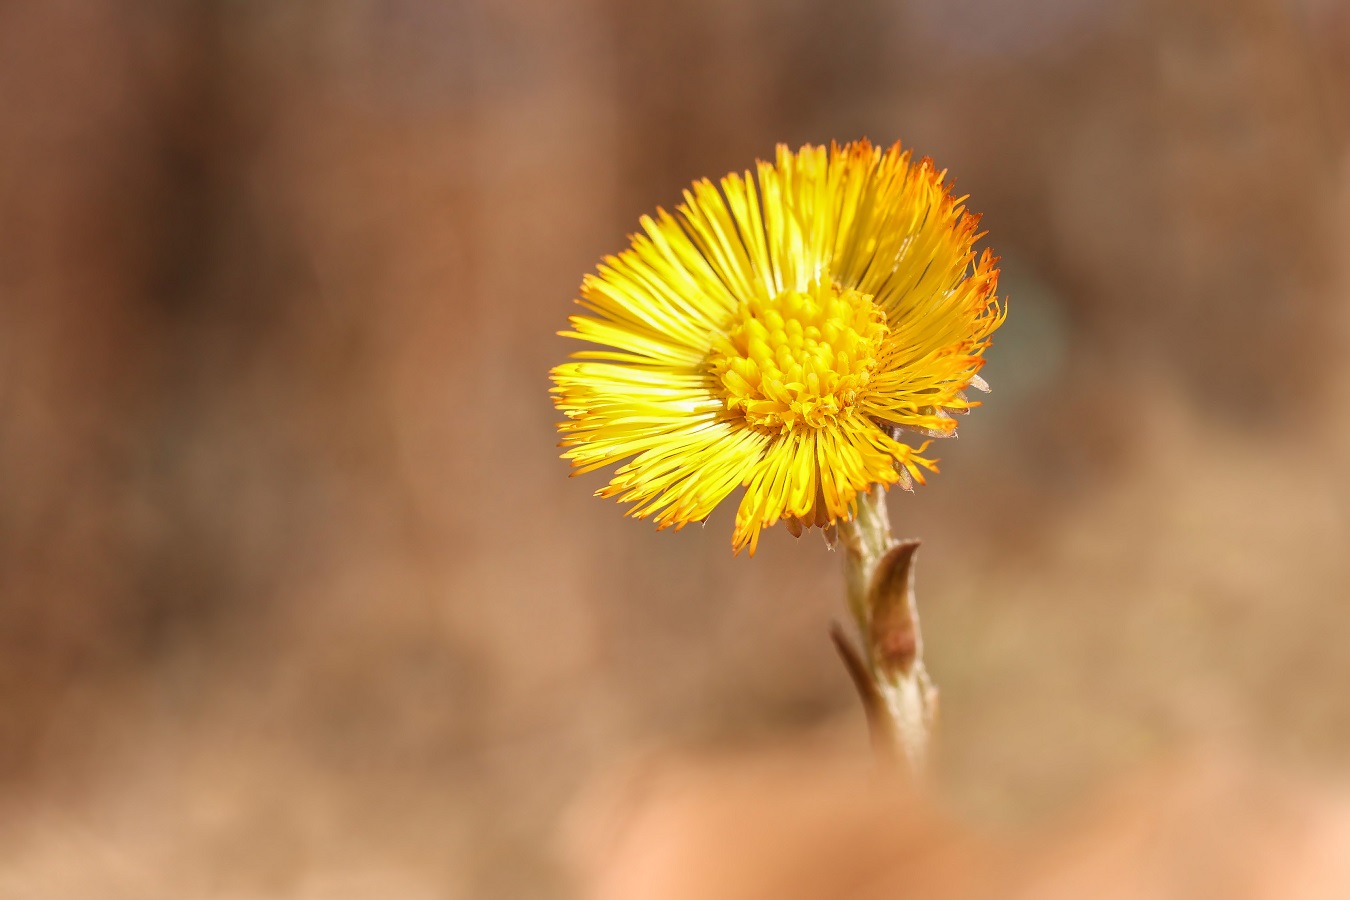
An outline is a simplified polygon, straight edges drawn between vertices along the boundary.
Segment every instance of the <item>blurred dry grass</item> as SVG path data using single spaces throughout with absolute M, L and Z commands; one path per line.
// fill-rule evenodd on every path
M 840 602 L 835 561 L 818 542 L 773 534 L 754 561 L 730 559 L 727 516 L 675 537 L 626 520 L 556 459 L 545 371 L 567 350 L 555 336 L 580 277 L 656 203 L 672 204 L 688 180 L 744 166 L 779 142 L 899 138 L 951 168 L 1005 259 L 1012 315 L 988 367 L 995 394 L 944 453 L 944 475 L 892 507 L 899 530 L 926 538 L 919 574 L 931 668 L 943 691 L 942 781 L 954 806 L 977 822 L 1024 823 L 1072 805 L 1105 779 L 1192 739 L 1218 740 L 1343 778 L 1350 735 L 1346 538 L 1350 538 L 1350 369 L 1346 365 L 1350 9 L 1336 0 L 1038 1 L 1012 8 L 987 0 L 862 2 L 848 15 L 816 0 L 698 0 L 669 9 L 604 0 L 242 4 L 153 0 L 127 8 L 62 2 L 0 6 L 0 878 L 0 894 L 18 897 L 522 897 L 566 893 L 553 843 L 562 812 L 582 787 L 642 746 L 729 745 L 819 727 L 862 728 L 823 629 Z

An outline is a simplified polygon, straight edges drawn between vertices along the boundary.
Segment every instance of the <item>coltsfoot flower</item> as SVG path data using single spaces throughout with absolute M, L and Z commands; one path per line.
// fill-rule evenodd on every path
M 590 314 L 572 316 L 564 336 L 596 344 L 551 371 L 565 454 L 579 475 L 625 460 L 598 495 L 634 504 L 629 515 L 654 518 L 660 528 L 700 521 L 739 486 L 746 488 L 736 516 L 732 547 L 754 552 L 761 530 L 783 519 L 794 534 L 854 516 L 857 496 L 876 484 L 909 486 L 937 468 L 925 451 L 898 440 L 902 430 L 937 438 L 955 433 L 955 415 L 977 405 L 963 395 L 967 387 L 987 389 L 977 373 L 1006 308 L 996 297 L 997 257 L 974 254 L 979 217 L 968 212 L 929 158 L 916 162 L 898 144 L 885 151 L 863 140 L 846 146 L 778 148 L 775 163 L 758 162 L 757 172 L 694 183 L 673 215 L 663 210 L 641 219 L 642 233 L 583 280 L 579 302 Z

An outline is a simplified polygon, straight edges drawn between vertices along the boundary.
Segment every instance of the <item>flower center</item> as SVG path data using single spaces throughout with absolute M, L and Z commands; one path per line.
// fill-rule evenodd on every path
M 840 289 L 827 281 L 811 285 L 805 292 L 787 291 L 771 299 L 743 301 L 723 334 L 716 339 L 708 361 L 710 370 L 722 387 L 727 409 L 741 412 L 750 424 L 779 431 L 801 426 L 819 428 L 832 424 L 853 405 L 875 370 L 882 341 L 888 330 L 883 312 L 874 304 L 872 296 L 852 289 Z

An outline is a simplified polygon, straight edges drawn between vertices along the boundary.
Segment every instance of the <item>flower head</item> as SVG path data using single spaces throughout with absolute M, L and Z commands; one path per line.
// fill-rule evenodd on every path
M 554 403 L 564 414 L 562 445 L 577 474 L 624 461 L 598 495 L 633 503 L 631 516 L 653 516 L 661 528 L 702 520 L 737 487 L 746 487 L 736 517 L 733 546 L 754 552 L 761 529 L 784 519 L 793 532 L 853 516 L 858 494 L 878 485 L 922 483 L 924 470 L 937 471 L 935 461 L 897 437 L 902 429 L 940 438 L 955 433 L 953 414 L 969 411 L 966 387 L 986 388 L 977 373 L 1006 308 L 996 298 L 997 257 L 974 254 L 979 216 L 968 213 L 929 159 L 914 161 L 898 144 L 885 151 L 864 141 L 842 146 L 778 149 L 775 163 L 759 162 L 756 177 L 732 173 L 717 187 L 705 179 L 687 189 L 675 215 L 662 210 L 641 219 L 642 232 L 583 281 L 579 303 L 589 314 L 572 316 L 564 335 L 597 345 L 552 370 Z

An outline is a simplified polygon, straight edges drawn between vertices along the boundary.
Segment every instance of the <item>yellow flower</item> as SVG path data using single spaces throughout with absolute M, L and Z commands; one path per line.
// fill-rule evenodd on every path
M 736 516 L 733 547 L 754 552 L 761 529 L 784 519 L 793 533 L 854 516 L 857 496 L 875 484 L 908 486 L 937 465 L 897 437 L 901 428 L 936 437 L 955 433 L 954 414 L 976 406 L 961 393 L 969 386 L 987 389 L 978 375 L 990 337 L 1007 312 L 996 297 L 997 257 L 973 254 L 979 217 L 967 211 L 928 158 L 915 163 L 898 144 L 885 151 L 866 142 L 778 151 L 775 163 L 758 162 L 757 181 L 748 172 L 693 184 L 675 210 L 641 218 L 643 233 L 582 281 L 580 304 L 591 314 L 572 316 L 564 335 L 604 347 L 578 352 L 551 372 L 555 405 L 568 417 L 559 427 L 565 456 L 580 475 L 626 459 L 598 495 L 636 504 L 629 514 L 654 517 L 660 528 L 701 521 L 738 486 L 746 488 Z

